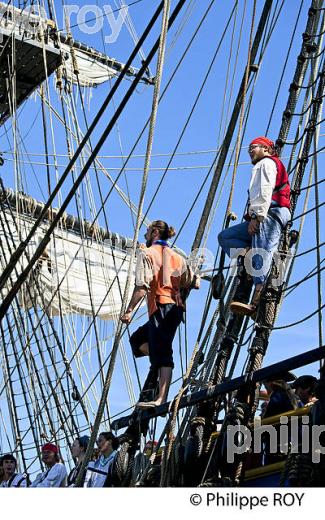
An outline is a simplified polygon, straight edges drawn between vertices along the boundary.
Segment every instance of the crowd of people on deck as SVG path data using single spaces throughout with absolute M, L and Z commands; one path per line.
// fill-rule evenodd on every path
M 75 487 L 77 478 L 82 465 L 90 438 L 86 434 L 75 439 L 71 447 L 71 452 L 75 465 L 73 469 L 68 473 L 61 457 L 59 447 L 51 443 L 44 444 L 41 449 L 41 456 L 42 462 L 45 467 L 44 471 L 40 473 L 31 481 L 29 476 L 18 471 L 16 458 L 11 452 L 0 456 L 0 488 L 23 488 L 27 487 L 38 488 L 50 488 Z M 315 391 L 316 377 L 309 375 L 304 375 L 296 378 L 289 372 L 282 379 L 264 381 L 265 391 L 261 417 L 266 418 L 282 414 L 300 407 L 309 406 L 316 402 Z M 81 487 L 90 487 L 94 488 L 113 487 L 112 471 L 119 444 L 118 439 L 110 432 L 101 432 L 97 440 L 97 449 L 94 449 L 92 460 L 88 464 L 81 483 Z M 268 464 L 277 460 L 278 454 L 272 457 L 268 454 L 263 463 Z M 285 380 L 290 378 L 295 380 L 291 383 Z
M 317 380 L 317 378 L 311 375 L 304 375 L 297 378 L 290 372 L 287 372 L 286 377 L 279 378 L 276 380 L 268 380 L 264 382 L 269 398 L 263 403 L 261 416 L 264 418 L 275 416 L 304 406 L 310 406 L 316 401 L 315 392 L 315 387 Z M 289 384 L 290 379 L 294 381 Z
M 18 471 L 17 464 L 17 460 L 14 455 L 10 453 L 0 456 L 0 487 L 6 488 L 11 487 L 54 488 L 71 487 L 75 487 L 77 478 L 81 467 L 90 438 L 89 436 L 83 435 L 75 439 L 71 447 L 71 453 L 76 466 L 68 473 L 61 457 L 59 447 L 52 443 L 47 443 L 42 446 L 41 451 L 41 457 L 44 468 L 45 467 L 44 471 L 38 474 L 35 479 L 31 481 L 29 476 Z M 101 432 L 98 437 L 97 442 L 98 449 L 94 450 L 92 459 L 88 464 L 81 483 L 82 487 L 112 487 L 112 470 L 119 442 L 112 432 Z

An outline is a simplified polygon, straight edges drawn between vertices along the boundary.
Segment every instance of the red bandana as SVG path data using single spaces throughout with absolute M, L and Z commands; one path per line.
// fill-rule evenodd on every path
M 53 444 L 49 443 L 46 443 L 42 448 L 42 452 L 45 451 L 49 451 L 57 454 L 59 450 L 58 451 L 58 447 Z
M 264 136 L 260 136 L 251 141 L 250 145 L 258 144 L 263 146 L 270 147 L 274 148 L 274 142 L 266 137 Z

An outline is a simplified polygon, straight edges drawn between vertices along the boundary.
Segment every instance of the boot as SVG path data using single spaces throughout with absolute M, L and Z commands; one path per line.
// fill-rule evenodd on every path
M 261 295 L 263 289 L 263 285 L 257 285 L 254 292 L 251 303 L 246 304 L 238 301 L 233 301 L 230 305 L 230 309 L 232 313 L 240 315 L 253 317 L 255 314 L 260 301 Z

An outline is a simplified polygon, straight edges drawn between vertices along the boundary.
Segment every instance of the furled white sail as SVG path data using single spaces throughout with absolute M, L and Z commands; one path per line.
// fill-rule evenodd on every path
M 82 50 L 74 49 L 74 53 L 78 69 L 78 76 L 74 72 L 74 65 L 69 46 L 61 43 L 61 50 L 63 51 L 64 59 L 64 63 L 66 79 L 72 83 L 82 86 L 90 87 L 102 84 L 118 74 L 118 72 L 106 64 L 102 63 L 88 53 Z
M 26 309 L 36 306 L 42 309 L 51 316 L 62 314 L 76 313 L 88 316 L 96 315 L 102 319 L 114 319 L 119 315 L 126 281 L 129 262 L 129 254 L 106 241 L 102 242 L 89 238 L 83 239 L 76 233 L 57 228 L 46 250 L 34 268 L 32 273 L 22 287 L 19 294 L 19 301 L 21 306 Z M 1 272 L 9 260 L 12 253 L 26 236 L 32 225 L 32 220 L 22 217 L 14 221 L 10 213 L 6 211 L 0 227 L 0 266 Z M 29 258 L 34 253 L 46 230 L 45 224 L 36 233 L 28 248 Z M 3 297 L 28 261 L 25 254 L 17 267 L 17 271 L 3 292 Z

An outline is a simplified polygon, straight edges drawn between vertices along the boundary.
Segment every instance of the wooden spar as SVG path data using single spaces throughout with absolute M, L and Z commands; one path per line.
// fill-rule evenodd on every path
M 211 387 L 183 397 L 178 405 L 178 409 L 192 406 L 204 401 L 214 400 L 219 396 L 237 390 L 245 385 L 255 384 L 266 379 L 275 377 L 288 370 L 293 370 L 320 360 L 325 358 L 325 345 L 320 348 L 314 349 L 261 369 L 256 371 L 250 375 L 244 375 Z M 139 412 L 138 417 L 133 414 L 123 417 L 112 422 L 112 430 L 118 430 L 127 427 L 133 422 L 140 422 L 162 415 L 166 415 L 170 410 L 171 402 L 167 402 L 149 411 L 144 410 Z
M 102 227 L 93 224 L 87 220 L 83 220 L 82 222 L 72 215 L 66 214 L 62 219 L 62 223 L 64 228 L 70 231 L 85 235 L 90 238 L 94 239 L 96 237 L 103 241 L 105 240 L 110 241 L 113 247 L 117 247 L 124 251 L 132 247 L 132 239 L 124 237 L 116 233 L 114 233 Z M 17 195 L 13 190 L 1 187 L 2 182 L 0 184 L 0 203 L 10 205 L 15 211 L 18 206 L 21 213 L 26 215 L 31 218 L 37 218 L 42 212 L 44 205 L 43 203 L 36 200 L 21 192 Z M 46 221 L 51 221 L 55 216 L 58 210 L 55 207 L 48 210 Z
M 110 57 L 105 54 L 74 39 L 69 36 L 62 34 L 64 33 L 59 32 L 58 35 L 60 42 L 66 45 L 71 45 L 74 49 L 79 50 L 88 55 L 92 59 L 109 67 L 118 72 L 120 72 L 125 69 L 125 64 L 120 62 L 114 58 Z M 134 76 L 138 73 L 139 69 L 134 67 L 128 67 L 125 72 L 127 76 Z M 154 85 L 154 78 L 148 75 L 142 77 L 141 81 L 147 84 Z M 52 36 L 54 33 L 52 31 Z
M 62 224 L 65 229 L 93 239 L 97 238 L 102 241 L 109 241 L 112 247 L 126 251 L 132 247 L 132 239 L 110 231 L 85 219 L 81 221 L 72 215 L 66 213 L 61 220 Z M 21 192 L 19 192 L 17 201 L 17 194 L 12 190 L 4 187 L 0 178 L 0 203 L 9 206 L 15 210 L 18 206 L 21 213 L 31 218 L 37 218 L 41 213 L 45 204 Z M 55 208 L 49 208 L 45 221 L 49 222 L 55 217 L 58 210 Z M 173 247 L 179 254 L 185 258 L 187 257 L 186 253 L 178 248 Z M 208 276 L 203 276 L 202 279 L 211 280 Z

